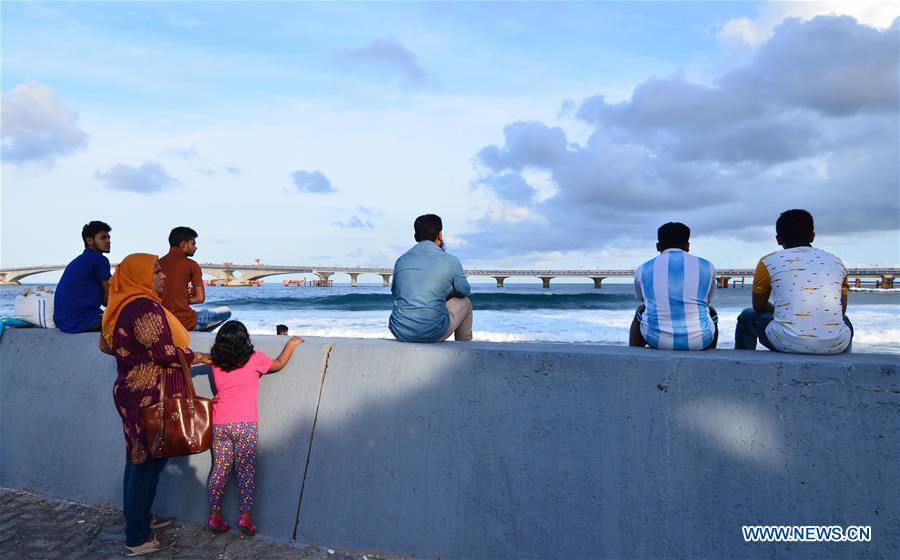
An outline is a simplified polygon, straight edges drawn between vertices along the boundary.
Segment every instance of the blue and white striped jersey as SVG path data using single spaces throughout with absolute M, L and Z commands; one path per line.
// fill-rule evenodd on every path
M 652 348 L 682 350 L 702 350 L 712 343 L 715 327 L 709 313 L 709 305 L 715 293 L 715 269 L 709 261 L 692 255 L 680 249 L 667 249 L 658 256 L 636 268 L 634 276 L 635 295 L 647 305 L 641 319 L 641 333 Z

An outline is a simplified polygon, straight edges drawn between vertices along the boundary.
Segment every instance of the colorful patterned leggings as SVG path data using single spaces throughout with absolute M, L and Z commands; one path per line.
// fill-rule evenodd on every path
M 239 488 L 241 513 L 253 511 L 255 487 L 255 465 L 258 435 L 258 424 L 254 422 L 241 422 L 243 423 L 213 424 L 213 434 L 212 453 L 213 463 L 208 479 L 208 500 L 210 513 L 220 513 L 224 491 L 231 474 L 232 469 L 236 470 Z

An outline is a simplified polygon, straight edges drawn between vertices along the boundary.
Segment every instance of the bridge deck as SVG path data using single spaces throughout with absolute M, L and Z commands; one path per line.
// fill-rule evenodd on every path
M 335 266 L 291 266 L 269 265 L 244 265 L 228 263 L 201 263 L 200 266 L 205 273 L 227 279 L 234 279 L 234 272 L 240 272 L 243 280 L 253 280 L 271 276 L 289 274 L 317 274 L 324 279 L 338 272 L 350 275 L 355 286 L 356 278 L 362 274 L 382 275 L 386 283 L 393 272 L 391 268 Z M 503 279 L 513 277 L 536 277 L 545 279 L 545 286 L 550 278 L 567 277 L 581 277 L 594 278 L 596 283 L 605 278 L 632 277 L 634 269 L 465 269 L 466 276 L 485 276 L 497 278 L 499 286 Z M 13 267 L 0 269 L 0 284 L 16 284 L 26 277 L 42 273 L 63 270 L 66 265 L 49 265 L 47 266 Z M 893 278 L 900 275 L 900 267 L 848 268 L 849 276 L 853 278 L 881 278 L 884 286 L 893 285 Z M 721 279 L 739 277 L 752 277 L 755 271 L 751 269 L 719 269 L 716 276 Z

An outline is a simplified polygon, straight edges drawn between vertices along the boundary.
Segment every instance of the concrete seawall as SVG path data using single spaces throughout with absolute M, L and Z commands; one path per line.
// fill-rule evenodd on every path
M 819 357 L 725 351 L 686 354 L 617 347 L 487 343 L 416 345 L 377 340 L 309 339 L 285 370 L 262 380 L 260 395 L 260 442 L 256 517 L 261 532 L 278 539 L 446 558 L 539 557 L 900 558 L 900 385 L 897 355 Z M 29 486 L 46 494 L 91 503 L 120 504 L 124 448 L 120 422 L 112 403 L 115 360 L 96 351 L 97 334 L 75 335 L 37 329 L 7 331 L 0 342 L 0 486 Z M 210 461 L 207 453 L 170 460 L 158 490 L 157 511 L 200 522 L 206 519 L 205 481 Z M 868 543 L 743 543 L 741 525 L 870 525 L 873 539 Z M 256 348 L 275 356 L 285 339 L 257 335 Z M 195 368 L 195 384 L 200 394 L 212 395 L 206 368 Z M 226 519 L 237 518 L 233 484 L 226 505 Z M 194 335 L 194 349 L 209 350 L 211 335 Z

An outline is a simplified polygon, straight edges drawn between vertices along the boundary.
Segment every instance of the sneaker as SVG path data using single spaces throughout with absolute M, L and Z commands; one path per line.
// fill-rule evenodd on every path
M 170 548 L 175 544 L 175 539 L 161 534 L 154 533 L 148 541 L 141 545 L 133 547 L 125 546 L 125 557 L 132 557 L 148 555 Z
M 174 523 L 175 517 L 156 516 L 155 514 L 151 516 L 150 529 L 153 530 L 161 529 L 169 526 Z

